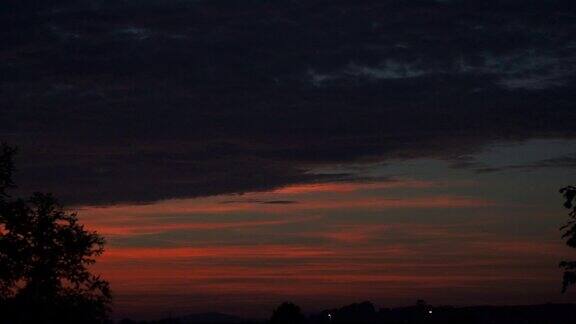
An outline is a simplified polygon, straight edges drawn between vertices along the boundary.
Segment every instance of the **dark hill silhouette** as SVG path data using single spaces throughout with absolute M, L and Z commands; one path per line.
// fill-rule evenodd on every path
M 255 321 L 243 320 L 235 316 L 218 313 L 206 313 L 153 321 L 140 321 L 122 320 L 120 324 L 228 324 L 232 323 L 245 324 L 270 324 L 279 319 L 286 320 L 282 323 L 324 324 L 331 323 L 384 324 L 572 324 L 576 323 L 576 304 L 551 304 L 508 306 L 474 306 L 464 307 L 442 306 L 432 306 L 422 302 L 412 306 L 392 308 L 382 308 L 377 310 L 371 302 L 363 302 L 325 310 L 304 316 L 297 305 L 290 303 L 284 303 L 275 310 L 276 317 L 269 320 Z M 286 316 L 279 318 L 278 309 Z
M 317 323 L 358 323 L 358 322 L 365 323 L 377 323 L 379 319 L 376 307 L 369 301 L 359 303 L 355 303 L 336 309 L 324 310 L 318 315 L 311 317 L 310 321 Z
M 192 314 L 187 315 L 180 318 L 181 323 L 185 324 L 192 323 L 197 323 L 210 324 L 214 323 L 223 324 L 234 324 L 241 323 L 243 320 L 239 317 L 222 313 L 216 312 L 209 312 L 205 313 Z
M 179 317 L 174 317 L 162 319 L 154 321 L 135 321 L 128 319 L 124 319 L 118 323 L 123 324 L 240 324 L 249 323 L 249 322 L 239 317 L 232 315 L 216 312 L 207 312 L 203 313 L 191 314 Z
M 561 324 L 576 323 L 576 305 L 572 304 L 545 304 L 541 305 L 509 306 L 477 306 L 457 308 L 451 307 L 438 307 L 433 309 L 433 313 L 428 320 L 422 323 L 455 324 L 459 323 L 476 324 L 549 324 Z M 402 323 L 402 321 L 398 321 L 393 323 Z

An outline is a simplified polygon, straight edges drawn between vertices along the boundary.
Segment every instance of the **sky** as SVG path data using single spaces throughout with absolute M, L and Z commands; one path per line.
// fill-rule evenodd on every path
M 0 139 L 19 147 L 17 181 L 20 192 L 51 191 L 78 213 L 83 224 L 107 237 L 107 250 L 93 269 L 112 283 L 116 316 L 151 317 L 202 311 L 220 311 L 252 317 L 266 317 L 277 303 L 290 299 L 309 311 L 364 300 L 390 306 L 412 304 L 420 297 L 434 304 L 512 304 L 574 301 L 574 293 L 561 295 L 559 261 L 575 255 L 562 241 L 558 229 L 567 218 L 558 189 L 571 183 L 576 160 L 576 5 L 573 1 L 491 0 L 340 1 L 336 0 L 54 0 L 50 1 L 8 0 L 0 7 Z

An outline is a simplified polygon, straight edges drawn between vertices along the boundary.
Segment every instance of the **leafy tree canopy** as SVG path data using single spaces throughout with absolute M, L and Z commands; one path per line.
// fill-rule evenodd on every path
M 36 193 L 26 199 L 11 199 L 5 191 L 13 186 L 12 177 L 13 168 L 12 155 L 16 151 L 3 144 L 0 150 L 0 308 L 3 318 L 15 323 L 101 323 L 107 320 L 111 298 L 109 284 L 101 278 L 90 273 L 88 268 L 104 250 L 104 239 L 95 232 L 86 231 L 78 221 L 76 214 L 67 212 L 51 194 Z

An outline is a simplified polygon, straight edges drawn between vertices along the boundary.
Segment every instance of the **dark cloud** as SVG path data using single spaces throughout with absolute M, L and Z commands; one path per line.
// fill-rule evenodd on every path
M 291 200 L 274 200 L 270 201 L 265 201 L 261 203 L 266 204 L 278 204 L 282 205 L 293 204 L 297 203 L 297 201 Z
M 243 199 L 239 199 L 237 200 L 228 200 L 220 202 L 222 204 L 254 204 L 252 203 L 261 204 L 270 204 L 275 205 L 273 204 L 284 205 L 293 204 L 298 203 L 298 201 L 292 200 L 265 200 Z
M 494 141 L 552 137 L 574 137 L 576 64 L 575 7 L 572 1 L 294 1 L 227 0 L 199 1 L 160 1 L 64 0 L 60 1 L 8 1 L 0 11 L 0 103 L 1 137 L 21 147 L 20 187 L 54 191 L 74 203 L 110 203 L 264 190 L 292 183 L 324 180 L 310 172 L 316 167 L 339 163 L 427 157 L 454 160 L 455 165 L 470 162 L 455 158 L 472 153 Z

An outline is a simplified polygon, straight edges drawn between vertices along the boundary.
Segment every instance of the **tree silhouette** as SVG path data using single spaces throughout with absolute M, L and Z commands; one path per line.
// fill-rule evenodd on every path
M 34 193 L 29 199 L 10 199 L 5 190 L 13 186 L 11 177 L 13 169 L 12 158 L 14 150 L 2 144 L 0 163 L 0 308 L 2 318 L 10 323 L 101 323 L 107 320 L 111 296 L 108 283 L 88 271 L 88 266 L 95 262 L 95 257 L 103 253 L 104 239 L 96 233 L 87 231 L 78 222 L 76 214 L 67 212 L 51 194 Z
M 562 234 L 562 238 L 566 240 L 566 244 L 572 248 L 576 248 L 576 206 L 573 204 L 576 197 L 576 187 L 572 186 L 568 186 L 559 190 L 563 195 L 565 200 L 564 207 L 571 210 L 569 213 L 569 220 L 565 225 L 561 227 Z M 559 266 L 564 270 L 563 279 L 562 292 L 565 293 L 569 286 L 576 284 L 576 261 L 562 261 Z
M 271 324 L 300 324 L 305 322 L 305 318 L 301 311 L 300 307 L 290 302 L 284 302 L 274 310 L 273 314 L 270 321 Z

